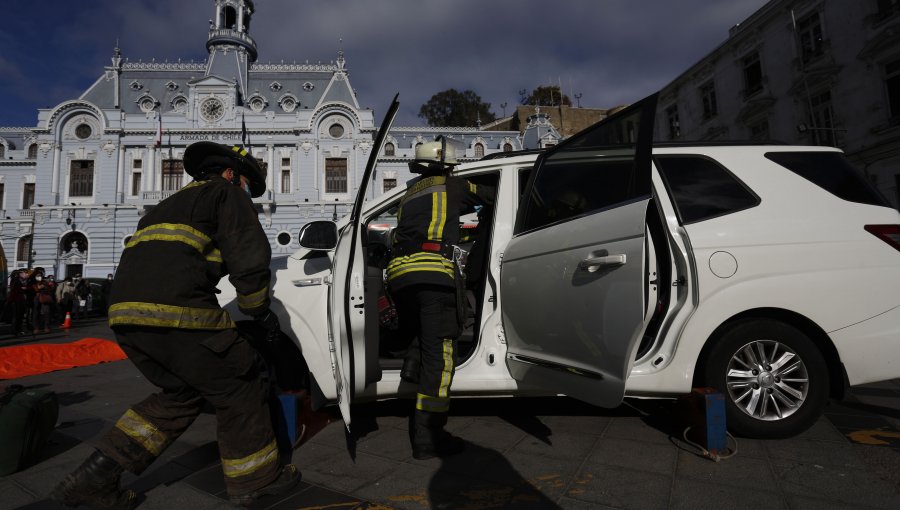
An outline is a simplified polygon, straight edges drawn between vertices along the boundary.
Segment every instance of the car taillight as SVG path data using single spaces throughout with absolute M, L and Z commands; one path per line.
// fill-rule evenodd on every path
M 871 233 L 897 250 L 900 251 L 900 225 L 865 225 L 865 230 Z

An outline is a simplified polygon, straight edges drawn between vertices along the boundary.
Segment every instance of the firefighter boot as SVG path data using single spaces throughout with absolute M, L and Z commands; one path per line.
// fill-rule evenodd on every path
M 257 490 L 242 494 L 233 495 L 229 495 L 230 502 L 238 505 L 245 506 L 250 505 L 263 496 L 278 495 L 284 494 L 295 486 L 301 480 L 301 474 L 294 464 L 285 464 L 277 478 L 269 484 Z
M 137 494 L 131 490 L 121 490 L 119 486 L 119 480 L 123 470 L 119 463 L 103 454 L 98 449 L 80 466 L 57 485 L 49 495 L 50 499 L 72 507 L 83 505 L 100 510 L 131 510 L 138 504 Z
M 413 457 L 420 460 L 436 457 L 446 457 L 460 453 L 464 448 L 464 441 L 450 434 L 443 428 L 447 421 L 447 413 L 438 413 L 415 410 L 413 422 L 414 429 L 411 433 Z

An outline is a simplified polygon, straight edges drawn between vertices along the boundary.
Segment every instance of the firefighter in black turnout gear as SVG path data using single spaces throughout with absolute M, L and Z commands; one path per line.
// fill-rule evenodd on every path
M 400 204 L 398 224 L 393 233 L 391 259 L 387 268 L 388 285 L 397 303 L 400 326 L 408 338 L 416 338 L 410 347 L 401 374 L 404 380 L 418 384 L 415 404 L 409 429 L 414 458 L 421 459 L 453 455 L 463 450 L 463 441 L 445 431 L 450 400 L 450 390 L 456 362 L 457 340 L 461 332 L 462 316 L 462 277 L 452 254 L 459 239 L 459 215 L 474 211 L 474 207 L 493 201 L 494 190 L 448 174 L 456 164 L 455 149 L 444 140 L 422 144 L 417 149 L 409 170 L 422 175 L 410 184 Z
M 264 376 L 265 366 L 259 354 L 238 334 L 231 316 L 218 305 L 216 285 L 226 273 L 236 290 L 239 309 L 259 321 L 273 340 L 280 331 L 277 318 L 269 309 L 271 249 L 251 199 L 265 192 L 265 173 L 247 149 L 200 141 L 188 147 L 184 157 L 185 169 L 195 180 L 145 214 L 126 246 L 112 285 L 108 320 L 122 349 L 147 379 L 162 389 L 130 408 L 100 441 L 95 452 L 52 491 L 51 498 L 71 506 L 82 505 L 106 509 L 134 508 L 138 497 L 133 491 L 120 489 L 119 478 L 124 469 L 139 475 L 191 425 L 208 401 L 216 410 L 218 443 L 227 492 L 232 502 L 246 505 L 265 495 L 283 493 L 299 481 L 299 472 L 293 464 L 281 464 L 268 403 L 269 387 Z

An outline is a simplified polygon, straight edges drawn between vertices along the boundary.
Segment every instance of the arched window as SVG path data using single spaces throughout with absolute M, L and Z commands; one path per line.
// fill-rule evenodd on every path
M 5 145 L 1 144 L 0 145 L 0 158 L 3 158 L 5 155 L 5 149 L 6 149 Z
M 503 151 L 506 152 L 512 152 L 513 148 L 511 144 L 509 143 L 505 143 L 503 146 Z
M 27 157 L 30 159 L 36 159 L 38 154 L 38 147 L 37 143 L 34 143 L 29 146 Z
M 384 155 L 387 156 L 394 156 L 395 154 L 395 147 L 393 143 L 389 142 L 385 144 L 384 149 Z
M 480 158 L 484 157 L 484 145 L 480 143 L 476 143 L 474 147 L 474 152 L 475 158 Z
M 61 238 L 59 247 L 61 255 L 77 250 L 79 252 L 86 255 L 88 248 L 88 241 L 85 235 L 80 232 L 69 232 Z
M 236 12 L 234 8 L 230 6 L 226 6 L 225 11 L 225 23 L 224 28 L 229 29 L 235 29 L 237 21 L 237 16 Z
M 22 236 L 18 241 L 16 258 L 18 262 L 23 262 L 30 263 L 32 247 L 32 235 Z

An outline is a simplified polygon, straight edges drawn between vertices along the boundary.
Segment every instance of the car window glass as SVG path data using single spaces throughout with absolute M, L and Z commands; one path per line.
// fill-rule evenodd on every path
M 561 152 L 546 160 L 535 180 L 533 189 L 526 204 L 527 210 L 523 223 L 523 230 L 529 230 L 572 218 L 592 213 L 626 201 L 634 197 L 631 184 L 634 164 L 633 154 L 629 149 L 623 154 L 614 155 L 608 150 L 605 157 L 597 157 L 593 151 Z
M 518 194 L 519 202 L 520 204 L 523 197 L 530 174 L 533 168 L 531 167 L 519 169 Z
M 371 266 L 386 267 L 390 253 L 391 247 L 392 232 L 398 223 L 397 213 L 399 212 L 399 199 L 368 219 L 365 231 L 366 235 L 364 239 L 367 251 L 367 264 Z
M 879 193 L 856 169 L 852 167 L 842 154 L 834 152 L 769 152 L 764 156 L 840 198 L 848 201 L 865 204 L 889 207 L 888 203 Z
M 540 158 L 527 186 L 517 219 L 516 233 L 521 233 L 587 215 L 630 202 L 641 197 L 650 197 L 650 149 L 653 118 L 656 102 L 655 94 L 572 136 L 555 149 Z
M 725 168 L 718 163 L 706 157 L 689 155 L 656 156 L 654 160 L 672 197 L 682 223 L 691 223 L 731 213 L 753 207 L 759 203 L 759 198 Z

